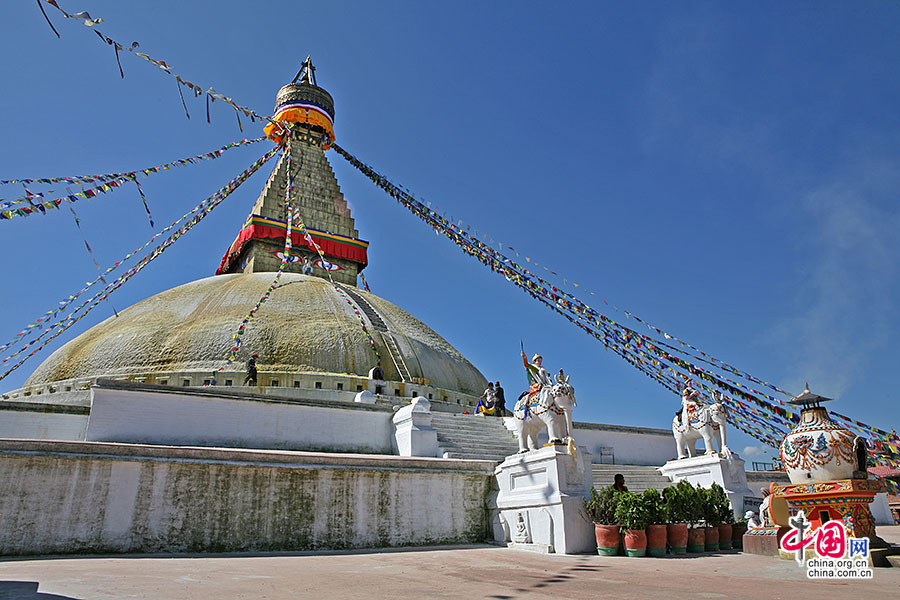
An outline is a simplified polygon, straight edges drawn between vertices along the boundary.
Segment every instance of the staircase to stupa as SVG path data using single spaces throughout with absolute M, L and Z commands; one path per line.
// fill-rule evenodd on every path
M 499 462 L 518 451 L 518 444 L 512 433 L 505 427 L 501 418 L 472 415 L 465 415 L 437 412 L 432 412 L 432 426 L 436 431 L 441 455 L 446 458 L 491 460 Z
M 488 460 L 500 462 L 508 456 L 518 452 L 518 443 L 513 434 L 504 426 L 503 419 L 469 414 L 456 414 L 434 411 L 432 415 L 432 426 L 437 432 L 438 445 L 442 456 L 446 458 Z M 674 484 L 653 466 L 592 464 L 592 477 L 593 485 L 598 488 L 612 485 L 615 474 L 620 473 L 625 477 L 625 482 L 631 492 L 640 492 L 651 488 L 660 490 Z
M 592 469 L 592 479 L 595 489 L 612 485 L 616 474 L 622 474 L 625 480 L 625 484 L 630 492 L 642 492 L 647 489 L 656 489 L 660 490 L 675 484 L 664 476 L 654 466 L 593 464 Z

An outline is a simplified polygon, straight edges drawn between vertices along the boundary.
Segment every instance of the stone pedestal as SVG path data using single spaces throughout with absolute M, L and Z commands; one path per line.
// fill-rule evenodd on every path
M 764 527 L 748 530 L 742 537 L 743 552 L 754 554 L 770 556 L 780 556 L 780 543 L 783 536 L 789 531 L 788 527 L 773 526 L 771 527 Z
M 394 450 L 401 456 L 434 457 L 439 456 L 437 433 L 432 426 L 432 416 L 430 408 L 430 403 L 425 397 L 418 397 L 413 399 L 409 405 L 404 406 L 397 410 L 392 420 L 394 425 Z
M 578 448 L 577 457 L 569 455 L 564 446 L 549 446 L 544 448 L 510 456 L 495 469 L 499 491 L 497 495 L 494 533 L 496 541 L 508 543 L 512 547 L 564 554 L 596 552 L 594 528 L 583 507 L 583 498 L 587 496 L 591 485 L 591 455 L 582 447 Z
M 712 483 L 716 483 L 723 488 L 731 503 L 736 520 L 742 519 L 744 512 L 744 497 L 750 498 L 755 496 L 748 486 L 743 460 L 733 453 L 730 458 L 726 459 L 716 454 L 667 461 L 665 465 L 659 468 L 661 473 L 675 482 L 685 479 L 694 486 L 699 485 L 704 488 L 710 487 Z

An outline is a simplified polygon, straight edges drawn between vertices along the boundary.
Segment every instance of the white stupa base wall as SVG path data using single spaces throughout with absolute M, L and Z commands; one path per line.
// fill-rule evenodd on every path
M 745 510 L 744 505 L 744 498 L 755 498 L 753 492 L 749 489 L 743 460 L 738 455 L 733 454 L 727 459 L 716 454 L 712 454 L 667 461 L 665 465 L 659 468 L 660 472 L 674 482 L 686 480 L 693 485 L 707 488 L 716 483 L 723 488 L 731 503 L 736 519 L 742 518 Z
M 83 440 L 87 429 L 89 409 L 85 406 L 64 406 L 33 403 L 3 402 L 0 406 L 0 438 L 34 439 L 47 440 Z
M 143 390 L 98 385 L 92 388 L 90 414 L 84 439 L 88 441 L 185 446 L 213 446 L 385 454 L 393 454 L 394 427 L 391 422 L 392 410 L 388 407 L 349 402 L 297 401 L 248 395 L 241 392 L 211 388 L 167 388 L 160 386 Z
M 583 447 L 579 448 L 576 457 L 569 455 L 564 446 L 550 446 L 509 457 L 495 470 L 499 490 L 493 515 L 494 540 L 498 542 L 537 551 L 570 554 L 593 552 L 596 547 L 594 528 L 583 507 L 583 500 L 588 494 L 591 484 L 591 455 Z

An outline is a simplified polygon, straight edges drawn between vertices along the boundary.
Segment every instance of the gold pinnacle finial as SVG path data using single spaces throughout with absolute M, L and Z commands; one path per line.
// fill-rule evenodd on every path
M 310 56 L 308 55 L 306 59 L 302 64 L 300 70 L 291 82 L 295 84 L 299 78 L 301 83 L 305 83 L 313 85 L 317 85 L 315 75 L 316 68 L 312 65 Z

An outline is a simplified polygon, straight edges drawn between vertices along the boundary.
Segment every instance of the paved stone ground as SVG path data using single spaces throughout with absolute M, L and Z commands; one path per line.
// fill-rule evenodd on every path
M 0 558 L 0 600 L 163 600 L 339 598 L 389 598 L 398 600 L 428 598 L 484 598 L 500 600 L 523 598 L 622 598 L 671 600 L 676 597 L 747 599 L 812 598 L 888 599 L 900 597 L 900 569 L 876 569 L 872 581 L 810 581 L 794 562 L 733 552 L 685 557 L 643 558 L 544 555 L 489 546 L 336 553 L 307 553 L 246 555 Z M 900 543 L 900 527 L 879 527 L 879 534 L 889 541 Z

